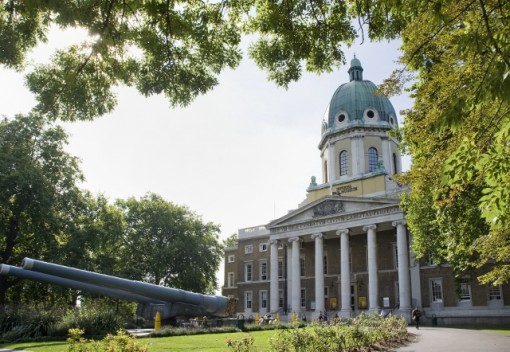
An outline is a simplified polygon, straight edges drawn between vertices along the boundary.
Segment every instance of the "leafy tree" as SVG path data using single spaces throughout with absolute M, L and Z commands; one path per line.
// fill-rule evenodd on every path
M 300 78 L 303 68 L 311 72 L 328 72 L 346 61 L 340 45 L 352 43 L 356 35 L 351 19 L 353 15 L 360 13 L 380 27 L 388 18 L 379 9 L 376 16 L 366 13 L 367 5 L 359 1 L 353 2 L 314 0 L 205 0 L 132 1 L 124 2 L 102 0 L 77 2 L 68 0 L 64 1 L 29 2 L 11 1 L 0 4 L 0 64 L 23 71 L 27 52 L 38 44 L 45 41 L 49 28 L 56 25 L 60 28 L 78 27 L 86 29 L 90 36 L 88 40 L 56 52 L 49 64 L 40 64 L 27 74 L 27 86 L 35 95 L 38 103 L 35 109 L 52 119 L 73 120 L 88 120 L 112 111 L 117 103 L 112 88 L 121 84 L 135 87 L 146 96 L 164 93 L 172 105 L 188 105 L 197 95 L 206 93 L 217 84 L 217 76 L 223 69 L 237 67 L 241 58 L 240 41 L 243 34 L 257 38 L 248 51 L 259 67 L 268 72 L 269 79 L 284 87 Z
M 116 203 L 122 211 L 126 222 L 126 227 L 120 252 L 121 259 L 124 264 L 124 277 L 187 290 L 204 293 L 214 293 L 217 285 L 215 275 L 221 261 L 223 253 L 223 248 L 218 239 L 219 227 L 211 223 L 204 223 L 197 215 L 186 208 L 166 201 L 156 194 L 148 194 L 138 200 L 132 197 L 125 201 L 120 200 Z
M 37 66 L 27 77 L 27 85 L 39 100 L 36 109 L 53 119 L 72 120 L 88 120 L 112 111 L 117 102 L 111 88 L 119 84 L 134 86 L 145 96 L 164 93 L 173 105 L 179 104 L 186 105 L 195 97 L 206 92 L 217 84 L 217 76 L 225 67 L 234 67 L 240 62 L 240 33 L 235 22 L 227 19 L 225 3 L 196 0 L 143 1 L 139 0 L 122 1 L 66 1 L 9 1 L 0 3 L 0 63 L 19 70 L 23 68 L 27 52 L 37 44 L 46 40 L 46 35 L 51 25 L 56 25 L 61 28 L 76 27 L 85 28 L 89 32 L 90 40 L 55 53 L 50 64 Z
M 234 233 L 229 236 L 229 237 L 224 240 L 223 244 L 226 248 L 227 247 L 237 246 L 238 242 L 238 237 L 237 233 Z
M 473 267 L 478 268 L 491 262 L 491 270 L 480 278 L 482 282 L 505 283 L 510 279 L 510 243 L 509 220 L 510 188 L 508 132 L 510 128 L 510 44 L 508 36 L 510 3 L 490 0 L 428 3 L 423 11 L 413 14 L 402 33 L 404 55 L 401 61 L 417 73 L 417 80 L 412 89 L 416 104 L 407 115 L 403 133 L 405 145 L 413 158 L 413 164 L 407 179 L 411 185 L 411 192 L 407 206 L 411 228 L 418 238 L 418 243 L 436 243 L 436 249 L 444 253 L 439 257 L 452 263 L 459 273 Z M 435 216 L 436 231 L 427 233 L 428 226 L 421 218 L 432 212 Z M 417 246 L 419 255 L 426 255 L 432 248 Z
M 250 56 L 254 59 L 258 66 L 268 72 L 268 78 L 281 86 L 287 87 L 290 82 L 298 80 L 301 75 L 303 63 L 308 71 L 320 73 L 329 72 L 335 67 L 345 62 L 344 54 L 340 49 L 340 44 L 351 44 L 356 36 L 349 13 L 350 7 L 348 2 L 340 1 L 284 1 L 261 0 L 257 1 L 238 1 L 245 6 L 249 5 L 248 18 L 245 24 L 247 33 L 259 35 L 257 39 L 249 49 Z
M 55 259 L 60 245 L 65 235 L 61 230 L 62 226 L 68 219 L 72 207 L 72 200 L 79 192 L 75 184 L 82 178 L 76 159 L 65 152 L 66 134 L 61 128 L 49 125 L 37 114 L 27 116 L 18 116 L 13 120 L 4 120 L 0 122 L 0 259 L 2 263 L 18 265 L 25 256 L 34 256 L 48 260 Z M 4 306 L 7 290 L 18 283 L 18 280 L 0 276 L 0 307 Z
M 114 205 L 110 204 L 105 196 L 100 195 L 95 198 L 86 190 L 79 194 L 73 216 L 62 230 L 67 234 L 67 239 L 61 243 L 60 250 L 62 254 L 60 260 L 61 264 L 91 271 L 95 271 L 110 275 L 114 275 L 121 270 L 122 264 L 118 252 L 121 246 L 121 242 L 125 227 L 124 219 L 120 209 Z

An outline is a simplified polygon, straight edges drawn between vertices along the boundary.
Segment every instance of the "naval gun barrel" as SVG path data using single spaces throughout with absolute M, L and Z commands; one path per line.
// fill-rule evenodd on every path
M 24 258 L 22 262 L 23 269 L 37 272 L 77 281 L 90 283 L 99 287 L 104 287 L 121 291 L 125 291 L 130 294 L 146 297 L 154 301 L 161 301 L 167 303 L 180 303 L 199 307 L 209 314 L 219 316 L 227 314 L 228 298 L 223 296 L 206 295 L 173 288 L 165 287 L 143 282 L 125 279 L 107 275 L 69 267 L 28 258 Z
M 166 302 L 155 300 L 151 298 L 112 288 L 98 286 L 90 283 L 82 282 L 56 276 L 28 270 L 17 267 L 4 264 L 0 264 L 0 275 L 11 275 L 19 278 L 32 280 L 45 283 L 57 285 L 94 294 L 106 296 L 113 298 L 142 303 L 164 304 Z

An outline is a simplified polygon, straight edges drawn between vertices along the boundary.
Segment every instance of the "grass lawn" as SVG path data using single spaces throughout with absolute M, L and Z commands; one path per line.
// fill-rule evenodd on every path
M 482 331 L 487 331 L 494 332 L 505 335 L 510 336 L 510 330 L 506 329 L 482 329 Z
M 149 345 L 149 352 L 169 352 L 202 351 L 208 352 L 219 351 L 225 352 L 229 350 L 226 344 L 227 338 L 237 341 L 241 340 L 245 335 L 250 334 L 254 339 L 253 351 L 265 351 L 269 350 L 269 338 L 275 335 L 278 331 L 272 330 L 265 331 L 257 331 L 246 333 L 242 332 L 234 333 L 208 334 L 179 336 L 159 338 L 139 338 L 139 345 Z M 37 352 L 66 352 L 66 343 L 62 341 L 58 342 L 35 342 L 8 344 L 0 345 L 0 348 L 26 350 Z

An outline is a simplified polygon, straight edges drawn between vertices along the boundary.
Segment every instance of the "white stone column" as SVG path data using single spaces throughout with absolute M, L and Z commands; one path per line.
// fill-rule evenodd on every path
M 391 170 L 393 169 L 392 162 L 392 158 L 389 140 L 388 137 L 384 137 L 386 138 L 382 138 L 382 152 L 383 164 L 387 173 L 390 175 L 397 172 L 395 171 L 397 170 Z
M 292 277 L 291 288 L 291 311 L 296 313 L 300 313 L 301 303 L 301 295 L 300 260 L 299 249 L 300 241 L 299 237 L 294 237 L 289 239 L 289 242 L 292 243 L 291 268 L 292 267 L 291 273 Z
M 330 142 L 328 148 L 328 180 L 331 185 L 333 184 L 336 179 L 336 167 L 337 163 L 336 161 L 337 157 L 335 151 L 335 144 Z
M 377 225 L 369 225 L 363 227 L 363 230 L 367 232 L 367 252 L 368 274 L 368 287 L 369 311 L 375 312 L 379 311 L 378 292 L 378 275 L 377 254 L 376 231 Z
M 392 225 L 397 229 L 397 251 L 399 291 L 399 311 L 404 316 L 408 316 L 408 314 L 411 310 L 411 295 L 410 284 L 409 261 L 409 250 L 407 238 L 406 224 L 405 220 L 392 222 Z
M 292 249 L 290 245 L 289 244 L 286 248 L 287 258 L 286 262 L 287 276 L 287 290 L 286 294 L 287 298 L 285 303 L 286 305 L 285 309 L 287 312 L 287 314 L 291 313 L 291 309 L 290 307 L 292 299 L 292 279 L 293 275 L 292 273 L 293 269 L 292 264 Z
M 278 241 L 274 240 L 269 241 L 270 245 L 270 312 L 275 313 L 279 311 L 279 288 L 278 265 Z
M 352 172 L 352 176 L 356 176 L 361 175 L 365 173 L 365 158 L 364 141 L 362 135 L 355 135 L 351 137 L 351 150 L 352 154 L 351 156 Z
M 349 246 L 349 229 L 343 229 L 336 232 L 340 237 L 340 246 L 341 256 L 340 260 L 341 278 L 341 309 L 340 313 L 341 317 L 346 318 L 350 317 L 352 312 L 351 305 L 351 284 L 350 275 L 351 269 L 350 269 Z
M 351 151 L 350 155 L 348 155 L 351 162 L 352 173 L 350 174 L 354 177 L 358 175 L 359 174 L 358 161 L 358 146 L 357 141 L 358 137 L 354 136 L 352 137 L 351 138 Z
M 322 233 L 311 235 L 311 238 L 315 240 L 315 318 L 319 317 L 320 312 L 325 310 L 324 284 L 324 279 L 323 258 L 324 254 L 323 247 L 323 237 Z

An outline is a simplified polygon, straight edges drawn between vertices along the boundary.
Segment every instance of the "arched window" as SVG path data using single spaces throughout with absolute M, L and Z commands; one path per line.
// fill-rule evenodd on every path
M 376 170 L 378 166 L 378 153 L 376 148 L 370 147 L 368 150 L 368 160 L 369 172 L 372 172 Z
M 348 174 L 348 154 L 345 150 L 341 152 L 339 157 L 340 165 L 340 176 L 343 176 Z

